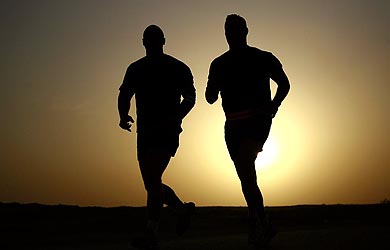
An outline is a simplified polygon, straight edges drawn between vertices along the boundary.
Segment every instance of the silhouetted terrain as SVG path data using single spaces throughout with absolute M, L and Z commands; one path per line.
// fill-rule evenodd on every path
M 142 231 L 145 219 L 145 207 L 117 207 L 111 208 L 67 206 L 63 205 L 51 206 L 35 204 L 0 203 L 0 249 L 127 249 L 129 239 Z M 375 205 L 308 205 L 284 207 L 266 207 L 268 212 L 279 233 L 271 244 L 271 249 L 388 249 L 389 245 L 388 237 L 390 233 L 390 206 L 383 204 Z M 182 237 L 176 237 L 175 232 L 175 217 L 170 209 L 164 208 L 160 229 L 163 242 L 163 249 L 173 250 L 246 249 L 246 221 L 247 209 L 243 207 L 199 207 L 194 217 L 191 229 Z

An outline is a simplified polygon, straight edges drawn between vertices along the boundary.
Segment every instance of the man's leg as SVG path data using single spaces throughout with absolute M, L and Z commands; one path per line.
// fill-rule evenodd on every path
M 249 232 L 248 243 L 255 249 L 267 246 L 272 238 L 276 235 L 276 230 L 273 228 L 268 219 L 265 212 L 262 194 L 258 186 L 255 167 L 255 161 L 258 147 L 255 142 L 246 139 L 241 145 L 237 155 L 234 161 L 238 175 L 240 179 L 243 193 L 248 205 L 249 215 Z
M 233 160 L 236 168 L 237 173 L 240 179 L 243 194 L 247 203 L 249 212 L 249 217 L 253 218 L 257 217 L 262 223 L 265 219 L 265 214 L 264 210 L 263 197 L 257 183 L 257 178 L 255 166 L 255 161 L 257 153 L 257 149 L 256 142 L 249 139 L 246 139 L 240 143 L 239 149 L 236 155 Z
M 176 231 L 179 237 L 180 236 L 184 234 L 188 229 L 190 225 L 191 221 L 191 216 L 193 215 L 195 208 L 195 204 L 192 202 L 187 203 L 183 203 L 171 188 L 165 184 L 162 184 L 163 190 L 163 196 L 164 198 L 163 203 L 167 205 L 174 210 L 177 216 Z
M 147 192 L 147 220 L 146 231 L 144 237 L 137 238 L 133 239 L 132 246 L 141 249 L 155 250 L 159 249 L 158 228 L 162 206 L 163 206 L 163 189 L 161 179 L 162 175 L 168 164 L 171 155 L 149 150 L 145 150 L 141 147 L 139 147 L 138 154 L 138 159 L 142 177 L 143 179 L 145 188 Z
M 168 154 L 157 152 L 159 153 L 155 152 L 143 157 L 139 161 L 140 168 L 144 183 L 145 188 L 147 192 L 147 212 L 148 220 L 158 222 L 160 218 L 161 209 L 163 205 L 164 197 L 164 190 L 162 182 L 162 176 L 168 164 L 170 159 L 170 155 Z
M 171 188 L 167 185 L 163 183 L 162 185 L 163 197 L 163 204 L 165 204 L 170 207 L 174 209 L 177 209 L 183 205 L 183 203 L 180 199 L 176 194 L 172 188 Z
M 264 208 L 263 197 L 257 183 L 257 179 L 255 165 L 255 161 L 258 147 L 255 142 L 249 139 L 246 139 L 242 141 L 235 157 L 232 157 L 236 168 L 237 173 L 240 179 L 243 193 L 248 206 L 248 223 L 249 229 L 248 240 L 249 246 L 255 249 L 267 246 L 271 238 L 275 236 L 276 232 L 269 223 Z

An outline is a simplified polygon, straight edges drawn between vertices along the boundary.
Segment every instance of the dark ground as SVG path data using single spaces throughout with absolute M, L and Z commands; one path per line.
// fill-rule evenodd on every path
M 145 207 L 119 207 L 111 208 L 67 206 L 62 205 L 50 206 L 34 204 L 0 203 L 0 249 L 111 249 L 115 250 L 128 249 L 129 238 L 143 231 L 145 219 Z M 309 250 L 382 249 L 390 249 L 390 205 L 378 204 L 376 205 L 308 205 L 284 207 L 267 207 L 267 211 L 279 232 L 272 242 L 270 250 Z M 175 218 L 171 210 L 164 208 L 162 221 L 160 227 L 163 250 L 237 250 L 246 249 L 246 216 L 247 212 L 245 207 L 200 207 L 194 216 L 192 226 L 184 236 L 178 238 L 175 234 Z

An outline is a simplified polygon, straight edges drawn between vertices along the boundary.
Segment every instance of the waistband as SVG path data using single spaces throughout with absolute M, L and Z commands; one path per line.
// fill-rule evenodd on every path
M 269 116 L 270 118 L 270 115 L 268 111 L 268 109 L 256 109 L 254 110 L 253 109 L 249 110 L 241 111 L 239 112 L 225 113 L 226 120 L 229 121 L 233 121 L 247 119 L 257 117 L 259 116 L 264 118 Z
M 243 111 L 231 113 L 225 113 L 226 119 L 226 120 L 230 121 L 237 120 L 245 119 L 253 117 L 255 114 L 256 113 L 250 110 L 245 110 L 247 111 Z

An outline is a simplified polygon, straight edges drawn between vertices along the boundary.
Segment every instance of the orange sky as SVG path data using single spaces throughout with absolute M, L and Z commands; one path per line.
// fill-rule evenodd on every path
M 375 203 L 390 197 L 389 74 L 389 2 L 384 0 L 291 1 L 188 1 L 66 1 L 37 0 L 33 1 L 5 1 L 0 11 L 1 64 L 0 106 L 2 117 L 0 135 L 0 201 L 111 206 L 126 205 L 139 206 L 145 203 L 145 194 L 136 159 L 135 136 L 119 129 L 116 102 L 119 87 L 128 64 L 145 55 L 140 36 L 146 26 L 153 23 L 164 29 L 167 41 L 165 52 L 182 60 L 191 68 L 197 91 L 197 103 L 184 122 L 180 148 L 164 176 L 164 181 L 171 185 L 185 201 L 192 200 L 199 205 L 245 205 L 239 183 L 224 143 L 223 132 L 224 116 L 219 102 L 211 106 L 206 103 L 204 95 L 210 61 L 227 49 L 223 28 L 226 14 L 237 13 L 246 18 L 249 28 L 248 41 L 250 45 L 271 51 L 281 60 L 292 85 L 291 91 L 276 117 L 264 152 L 258 160 L 258 178 L 267 206 L 279 205 L 337 203 Z

